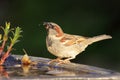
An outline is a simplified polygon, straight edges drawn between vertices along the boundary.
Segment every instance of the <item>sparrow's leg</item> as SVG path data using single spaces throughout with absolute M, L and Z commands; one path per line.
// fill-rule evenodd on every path
M 66 64 L 67 63 L 71 63 L 70 60 L 75 58 L 71 57 L 66 59 L 62 62 Z
M 59 61 L 58 65 L 59 64 L 66 64 L 71 63 L 70 60 L 75 58 L 76 57 L 71 57 L 69 58 L 68 58 L 64 60 Z
M 64 61 L 62 59 L 58 57 L 58 58 L 52 60 L 47 63 L 49 64 L 53 62 L 59 62 Z

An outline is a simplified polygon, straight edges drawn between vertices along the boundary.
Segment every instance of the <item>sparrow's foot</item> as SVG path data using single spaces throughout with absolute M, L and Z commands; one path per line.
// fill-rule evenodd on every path
M 58 59 L 54 59 L 48 62 L 48 64 L 52 64 L 50 63 L 56 62 L 58 64 L 56 65 L 61 64 L 67 64 L 71 63 L 70 60 L 71 59 L 67 59 L 63 60 L 60 58 L 56 58 Z
M 58 64 L 67 64 L 72 63 L 67 59 L 61 61 L 59 61 Z
M 48 64 L 50 64 L 54 62 L 59 62 L 64 61 L 60 59 L 62 58 L 57 58 L 55 59 L 54 59 L 48 62 Z

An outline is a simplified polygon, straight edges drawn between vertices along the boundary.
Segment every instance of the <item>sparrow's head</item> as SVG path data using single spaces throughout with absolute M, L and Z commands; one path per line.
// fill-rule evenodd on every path
M 63 32 L 59 25 L 55 24 L 57 23 L 49 22 L 44 22 L 43 24 L 48 32 L 48 35 L 56 35 L 57 37 L 61 37 L 63 34 Z

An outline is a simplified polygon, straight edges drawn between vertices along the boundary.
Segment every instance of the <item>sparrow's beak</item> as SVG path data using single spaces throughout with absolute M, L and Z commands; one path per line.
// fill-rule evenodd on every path
M 51 22 L 44 22 L 43 25 L 44 25 L 46 29 L 48 29 L 52 28 L 53 30 L 54 27 Z
M 45 26 L 49 24 L 49 22 L 44 22 L 43 25 Z

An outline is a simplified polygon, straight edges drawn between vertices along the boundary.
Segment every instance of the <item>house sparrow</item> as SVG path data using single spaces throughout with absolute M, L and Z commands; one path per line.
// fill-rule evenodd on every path
M 84 51 L 87 46 L 93 43 L 101 40 L 113 38 L 109 35 L 101 35 L 93 37 L 87 37 L 76 35 L 75 35 L 64 33 L 60 26 L 55 23 L 51 22 L 44 22 L 43 25 L 44 25 L 46 29 L 48 34 L 47 33 L 46 42 L 47 48 L 49 52 L 57 57 L 57 59 L 55 59 L 49 62 L 49 63 L 54 62 L 65 63 L 69 63 L 71 59 L 73 59 L 79 54 Z

